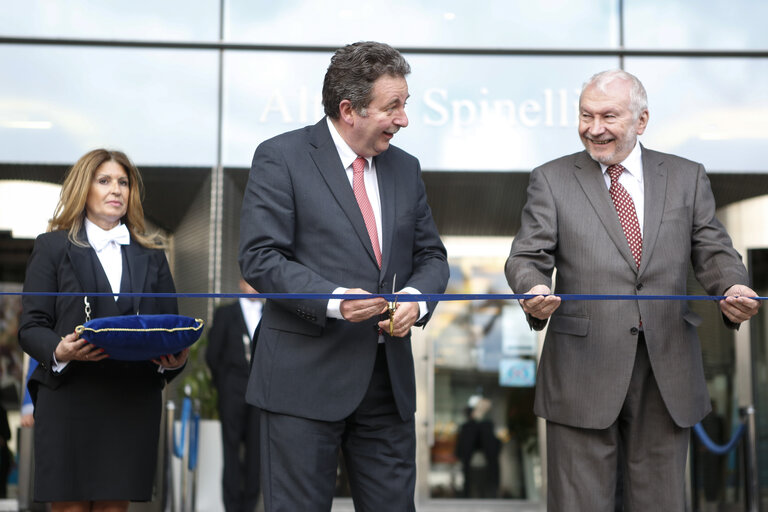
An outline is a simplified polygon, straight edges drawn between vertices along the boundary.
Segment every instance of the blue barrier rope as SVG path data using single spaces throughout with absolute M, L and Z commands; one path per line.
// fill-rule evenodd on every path
M 746 430 L 746 425 L 742 423 L 733 434 L 731 438 L 726 444 L 722 445 L 717 444 L 711 440 L 701 423 L 697 423 L 694 427 L 694 431 L 697 437 L 704 446 L 711 452 L 719 455 L 723 455 L 733 450 L 736 445 Z
M 50 296 L 129 297 L 178 298 L 241 298 L 326 300 L 331 299 L 364 299 L 376 297 L 382 297 L 389 301 L 397 300 L 401 302 L 414 302 L 425 301 L 429 302 L 489 300 L 526 300 L 540 295 L 536 294 L 357 294 L 289 293 L 259 293 L 255 294 L 233 293 L 119 293 L 97 292 L 90 293 L 84 292 L 0 292 L 0 296 L 6 295 L 29 296 Z M 564 301 L 573 300 L 591 301 L 608 300 L 658 300 L 719 301 L 727 296 L 681 295 L 635 295 L 601 294 L 552 294 L 559 297 Z M 749 298 L 761 301 L 768 300 L 768 297 L 758 296 Z
M 180 439 L 177 439 L 176 434 L 176 429 L 174 426 L 174 455 L 179 458 L 183 457 L 186 437 L 187 424 L 190 418 L 192 407 L 192 403 L 190 397 L 185 397 L 182 402 L 181 429 Z

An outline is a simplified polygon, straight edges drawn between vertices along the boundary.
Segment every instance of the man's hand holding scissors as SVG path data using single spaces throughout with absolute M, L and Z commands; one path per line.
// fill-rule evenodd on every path
M 414 302 L 410 302 L 398 303 L 396 296 L 394 301 L 388 303 L 388 307 L 389 319 L 380 321 L 378 325 L 381 330 L 388 333 L 393 337 L 403 337 L 407 335 L 412 327 L 418 319 L 420 315 L 418 303 Z M 396 274 L 393 278 L 393 285 L 392 294 L 396 294 Z M 403 294 L 408 292 L 399 292 Z

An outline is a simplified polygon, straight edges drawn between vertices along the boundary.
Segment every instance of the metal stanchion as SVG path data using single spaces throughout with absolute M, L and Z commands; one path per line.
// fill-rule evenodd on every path
M 757 460 L 756 452 L 757 446 L 755 416 L 755 411 L 754 406 L 750 405 L 744 409 L 743 415 L 746 416 L 745 421 L 747 428 L 744 445 L 746 472 L 746 503 L 748 512 L 759 512 L 759 488 Z
M 165 443 L 163 467 L 164 471 L 163 486 L 163 512 L 176 512 L 175 501 L 175 489 L 173 473 L 174 438 L 175 405 L 172 400 L 168 400 L 166 407 L 166 422 Z
M 17 490 L 18 508 L 22 511 L 32 510 L 34 506 L 34 502 L 33 498 L 34 494 L 34 469 L 33 458 L 34 456 L 33 427 L 20 427 L 18 431 L 18 485 Z

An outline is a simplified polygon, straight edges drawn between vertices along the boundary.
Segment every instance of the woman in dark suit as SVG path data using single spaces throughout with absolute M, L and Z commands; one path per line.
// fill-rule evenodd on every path
M 81 339 L 74 331 L 89 318 L 139 314 L 177 314 L 175 298 L 88 296 L 88 292 L 155 293 L 176 292 L 160 239 L 146 233 L 141 199 L 142 187 L 140 173 L 122 152 L 98 149 L 85 154 L 66 174 L 59 202 L 46 232 L 38 237 L 26 270 L 24 292 L 65 292 L 84 293 L 76 296 L 24 295 L 19 339 L 23 350 L 40 363 L 30 378 L 29 387 L 35 403 L 35 501 L 51 502 L 52 512 L 110 511 L 124 512 L 130 501 L 150 501 L 155 471 L 164 384 L 180 372 L 186 361 L 188 350 L 149 361 L 127 362 L 110 359 L 108 354 Z

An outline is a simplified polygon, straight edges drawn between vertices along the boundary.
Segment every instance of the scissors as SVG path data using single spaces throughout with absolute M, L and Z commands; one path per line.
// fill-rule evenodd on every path
M 389 324 L 389 332 L 390 336 L 393 336 L 394 328 L 394 316 L 397 309 L 397 296 L 395 296 L 394 301 L 388 302 Z M 393 277 L 392 294 L 394 295 L 396 291 L 396 273 Z

